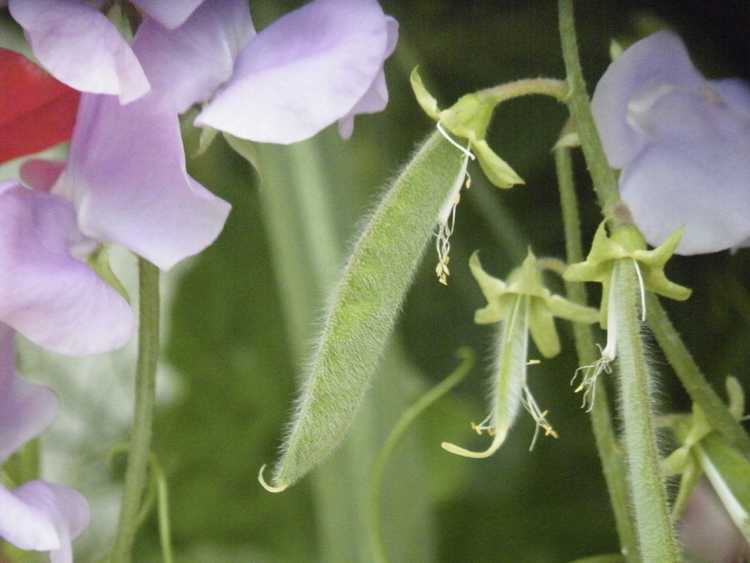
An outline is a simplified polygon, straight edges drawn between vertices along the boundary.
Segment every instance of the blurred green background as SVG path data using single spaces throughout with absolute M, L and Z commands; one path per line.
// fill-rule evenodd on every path
M 386 67 L 391 101 L 385 113 L 358 118 L 353 139 L 343 143 L 333 129 L 294 147 L 260 147 L 258 174 L 219 137 L 206 154 L 190 160 L 190 173 L 234 206 L 225 231 L 213 246 L 171 277 L 175 284 L 166 314 L 164 360 L 172 392 L 162 402 L 155 429 L 155 450 L 169 478 L 173 538 L 178 561 L 194 563 L 273 562 L 365 562 L 371 560 L 365 529 L 367 480 L 372 460 L 401 411 L 425 390 L 454 369 L 456 348 L 471 345 L 481 360 L 465 383 L 420 418 L 388 466 L 382 511 L 386 548 L 393 562 L 503 562 L 553 563 L 618 550 L 614 527 L 587 416 L 568 384 L 576 365 L 568 326 L 562 328 L 564 354 L 531 369 L 529 384 L 561 437 L 542 440 L 528 453 L 534 423 L 522 413 L 502 450 L 486 461 L 453 457 L 439 449 L 442 440 L 479 445 L 468 424 L 485 418 L 491 328 L 473 325 L 473 311 L 485 303 L 466 266 L 470 252 L 480 249 L 486 269 L 503 278 L 531 245 L 539 256 L 565 255 L 551 148 L 566 117 L 565 108 L 547 99 L 522 99 L 497 110 L 489 142 L 526 179 L 526 186 L 502 192 L 487 184 L 477 166 L 471 169 L 473 184 L 459 207 L 451 254 L 452 274 L 448 288 L 438 284 L 434 276 L 435 254 L 428 250 L 375 383 L 346 445 L 314 474 L 282 495 L 266 494 L 255 478 L 260 465 L 273 461 L 291 408 L 297 376 L 320 318 L 325 298 L 362 219 L 418 142 L 434 127 L 412 98 L 407 75 L 416 64 L 443 106 L 462 94 L 515 78 L 542 76 L 563 77 L 554 1 L 392 1 L 381 2 L 400 22 L 401 43 Z M 710 76 L 747 75 L 749 14 L 747 2 L 623 2 L 589 0 L 576 3 L 584 68 L 591 88 L 608 64 L 610 39 L 630 42 L 664 24 L 683 34 L 699 66 Z M 670 277 L 696 290 L 688 304 L 666 304 L 694 354 L 718 387 L 729 372 L 750 383 L 746 368 L 750 355 L 750 260 L 746 252 L 674 259 Z M 659 397 L 663 411 L 689 409 L 687 399 L 655 345 L 652 352 L 660 374 Z M 575 159 L 587 243 L 599 219 L 580 154 Z M 258 29 L 302 2 L 253 0 L 252 9 Z M 136 561 L 160 561 L 156 518 L 145 523 Z M 91 404 L 110 387 L 107 373 L 98 373 L 99 387 L 87 390 Z M 197 147 L 197 132 L 185 127 L 188 154 Z M 127 375 L 118 377 L 118 394 L 127 401 Z M 109 444 L 84 442 L 80 457 L 86 459 L 86 446 L 100 450 Z

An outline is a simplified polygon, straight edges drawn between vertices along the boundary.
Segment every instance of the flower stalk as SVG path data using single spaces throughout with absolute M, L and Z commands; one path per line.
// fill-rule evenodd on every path
M 569 110 L 575 124 L 587 164 L 601 208 L 606 217 L 610 219 L 619 200 L 616 176 L 610 167 L 597 131 L 590 105 L 579 57 L 572 0 L 559 0 L 558 4 L 560 32 L 563 56 L 570 90 L 567 99 Z
M 159 352 L 159 317 L 160 313 L 159 292 L 159 269 L 143 258 L 139 258 L 139 326 L 138 353 L 136 373 L 134 414 L 119 522 L 111 557 L 111 563 L 128 563 L 132 560 L 131 553 L 139 522 L 139 515 L 148 480 L 148 467 L 151 451 L 152 426 L 155 400 L 156 382 L 156 374 Z

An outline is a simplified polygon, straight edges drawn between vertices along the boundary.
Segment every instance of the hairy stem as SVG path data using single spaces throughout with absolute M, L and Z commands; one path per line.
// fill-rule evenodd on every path
M 618 337 L 618 365 L 621 408 L 623 420 L 629 482 L 640 551 L 643 561 L 669 563 L 681 561 L 674 537 L 664 484 L 661 477 L 659 453 L 657 446 L 651 393 L 652 387 L 651 375 L 641 335 L 637 274 L 630 260 L 619 260 L 615 266 L 613 277 L 614 288 L 610 297 L 616 301 L 612 305 L 608 325 L 614 323 Z
M 619 200 L 616 176 L 609 165 L 600 139 L 596 127 L 591 109 L 580 62 L 575 26 L 573 4 L 573 0 L 559 0 L 559 24 L 563 56 L 570 90 L 567 99 L 569 110 L 576 127 L 588 167 L 600 205 L 606 217 L 612 217 L 613 210 Z
M 127 563 L 132 560 L 131 552 L 138 526 L 138 519 L 148 478 L 147 472 L 150 455 L 156 384 L 156 371 L 159 353 L 159 268 L 139 257 L 139 320 L 138 353 L 135 386 L 135 399 L 133 423 L 129 448 L 125 482 L 119 522 L 111 557 L 112 563 Z
M 690 397 L 702 410 L 711 427 L 720 432 L 746 455 L 750 455 L 750 438 L 741 425 L 731 414 L 725 404 L 713 389 L 700 369 L 679 335 L 657 297 L 650 294 L 648 302 L 648 323 L 659 345 Z
M 514 98 L 530 95 L 543 95 L 552 97 L 561 102 L 565 102 L 569 91 L 568 85 L 564 80 L 545 78 L 535 78 L 531 79 L 521 79 L 501 84 L 497 86 L 481 90 L 476 93 L 479 97 L 498 104 Z
M 593 403 L 591 413 L 591 423 L 614 515 L 622 552 L 628 562 L 638 561 L 638 549 L 627 497 L 626 473 L 621 449 L 618 444 L 613 426 L 610 406 L 605 383 L 602 379 L 597 379 L 595 393 L 596 399 Z M 569 264 L 583 261 L 582 239 L 577 196 L 575 190 L 571 157 L 571 150 L 562 147 L 555 150 L 555 157 L 566 244 L 566 254 Z M 597 354 L 590 326 L 579 323 L 573 323 L 574 341 L 580 365 L 591 365 L 597 360 Z M 584 284 L 573 282 L 566 282 L 566 292 L 570 300 L 581 305 L 587 305 L 587 293 Z

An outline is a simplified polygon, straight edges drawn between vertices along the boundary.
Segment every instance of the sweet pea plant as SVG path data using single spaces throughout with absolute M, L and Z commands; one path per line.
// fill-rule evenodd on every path
M 522 408 L 536 424 L 531 447 L 544 437 L 571 440 L 555 428 L 553 414 L 532 393 L 531 373 L 540 362 L 553 365 L 564 346 L 557 329 L 563 320 L 571 324 L 579 367 L 567 373 L 593 431 L 619 540 L 616 552 L 584 560 L 667 563 L 698 557 L 714 561 L 744 561 L 750 536 L 750 438 L 744 430 L 745 408 L 741 381 L 729 376 L 724 399 L 707 380 L 663 308 L 660 298 L 689 303 L 692 291 L 668 274 L 672 256 L 737 251 L 750 242 L 750 85 L 738 79 L 709 80 L 695 67 L 681 38 L 671 31 L 657 31 L 625 47 L 613 43 L 611 63 L 588 97 L 579 57 L 572 0 L 558 0 L 560 42 L 566 77 L 524 78 L 465 94 L 449 105 L 430 92 L 429 68 L 412 68 L 410 78 L 415 104 L 435 126 L 380 196 L 347 251 L 330 213 L 331 201 L 314 178 L 289 175 L 299 160 L 322 167 L 304 142 L 334 123 L 342 140 L 352 137 L 357 116 L 384 111 L 389 97 L 384 65 L 398 47 L 399 25 L 375 0 L 313 0 L 256 31 L 247 0 L 118 1 L 10 0 L 6 9 L 25 39 L 0 50 L 0 160 L 18 163 L 18 175 L 0 186 L 0 561 L 28 561 L 32 552 L 47 552 L 52 562 L 73 562 L 73 543 L 98 516 L 79 491 L 41 478 L 39 437 L 55 419 L 60 401 L 52 389 L 24 379 L 15 344 L 19 336 L 54 354 L 81 356 L 111 352 L 137 336 L 132 425 L 124 444 L 108 444 L 111 453 L 127 458 L 118 522 L 107 552 L 95 556 L 114 563 L 137 560 L 139 532 L 155 504 L 163 561 L 173 561 L 166 471 L 153 451 L 156 375 L 160 359 L 160 277 L 216 242 L 232 212 L 231 205 L 189 174 L 188 165 L 222 142 L 256 169 L 290 342 L 288 353 L 303 366 L 289 424 L 276 432 L 282 443 L 277 460 L 246 458 L 246 471 L 269 493 L 283 493 L 310 473 L 381 407 L 360 408 L 379 371 L 403 371 L 405 353 L 391 337 L 421 262 L 433 262 L 434 283 L 450 286 L 457 270 L 469 270 L 484 300 L 472 315 L 476 325 L 493 325 L 488 415 L 473 427 L 477 448 L 443 441 L 441 457 L 494 458 L 501 472 L 504 445 Z M 566 257 L 548 257 L 528 248 L 524 258 L 502 276 L 483 264 L 485 249 L 461 264 L 450 247 L 464 218 L 462 199 L 479 174 L 500 190 L 533 190 L 492 144 L 489 132 L 497 107 L 522 96 L 550 96 L 569 112 L 553 148 Z M 322 552 L 326 561 L 377 561 L 426 559 L 386 540 L 382 498 L 388 461 L 414 421 L 473 371 L 475 353 L 462 347 L 455 372 L 398 411 L 399 418 L 374 455 L 352 456 L 347 476 L 326 464 L 314 473 L 319 498 L 333 498 L 336 489 L 349 486 L 357 495 L 317 509 L 366 514 L 366 534 L 344 539 L 354 548 Z M 669 413 L 656 408 L 657 381 L 649 333 L 691 398 L 690 412 Z M 582 151 L 602 218 L 594 233 L 582 229 L 572 154 Z M 139 259 L 137 305 L 108 259 L 113 245 L 126 249 Z M 328 295 L 310 347 L 303 345 L 315 320 L 304 302 L 310 294 Z M 65 142 L 64 160 L 38 157 L 38 152 Z M 590 282 L 602 287 L 598 303 L 586 296 Z M 463 444 L 471 441 L 454 428 L 440 427 Z M 193 302 L 190 308 L 202 311 L 211 303 Z M 222 556 L 204 555 L 202 561 L 223 561 Z M 501 560 L 527 560 L 520 552 Z

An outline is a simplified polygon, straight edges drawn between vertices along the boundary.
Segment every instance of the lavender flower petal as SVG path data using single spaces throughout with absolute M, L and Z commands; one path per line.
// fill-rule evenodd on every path
M 156 21 L 146 18 L 139 28 L 133 47 L 145 70 L 153 89 L 159 97 L 166 100 L 176 112 L 182 113 L 195 103 L 207 100 L 219 87 L 231 77 L 237 55 L 255 33 L 250 15 L 248 2 L 244 0 L 217 0 L 204 3 L 185 23 L 175 30 L 166 29 Z
M 12 453 L 25 443 L 39 435 L 53 420 L 57 411 L 58 402 L 54 393 L 46 387 L 28 382 L 17 376 L 15 369 L 14 331 L 7 326 L 0 323 L 0 464 L 6 460 Z
M 82 235 L 78 229 L 73 205 L 62 198 L 52 194 L 26 189 L 12 182 L 0 184 L 0 261 L 0 320 L 39 345 L 59 353 L 71 355 L 84 355 L 108 351 L 121 346 L 131 337 L 134 327 L 132 311 L 125 300 L 80 259 L 92 251 L 96 243 Z
M 684 227 L 685 231 L 677 250 L 678 254 L 696 254 L 719 251 L 741 245 L 750 235 L 750 199 L 747 188 L 750 171 L 750 135 L 741 140 L 712 135 L 702 143 L 678 142 L 651 145 L 626 167 L 620 179 L 620 193 L 631 212 L 636 223 L 650 244 L 655 246 L 661 243 L 677 228 Z
M 130 0 L 134 4 L 144 12 L 151 18 L 167 29 L 175 29 L 182 25 L 200 5 L 204 3 L 204 0 L 166 0 Z M 220 3 L 218 2 L 207 2 L 210 3 Z
M 212 194 L 187 175 L 183 145 L 176 113 L 165 108 L 158 98 L 151 95 L 122 107 L 113 96 L 82 95 L 78 117 L 71 144 L 68 166 L 54 190 L 73 200 L 78 212 L 78 223 L 83 233 L 97 240 L 120 244 L 166 270 L 185 258 L 201 251 L 215 239 L 221 231 L 231 206 Z
M 670 32 L 664 31 L 652 35 L 634 44 L 611 64 L 597 85 L 592 100 L 592 109 L 609 162 L 614 168 L 622 168 L 646 145 L 646 139 L 629 123 L 628 112 L 640 109 L 632 105 L 634 96 L 647 92 L 658 98 L 664 91 L 660 87 L 671 89 L 676 87 L 697 90 L 702 89 L 705 82 L 690 60 L 687 50 L 679 37 Z M 641 97 L 641 104 L 651 101 Z
M 377 113 L 385 109 L 389 99 L 385 75 L 384 71 L 381 68 L 368 90 L 347 115 L 339 119 L 339 133 L 342 138 L 349 139 L 353 133 L 354 123 L 354 116 L 361 114 L 368 114 Z M 386 17 L 387 21 L 388 37 L 388 41 L 385 56 L 386 60 L 394 52 L 398 39 L 398 23 L 394 18 Z
M 90 513 L 88 503 L 84 497 L 70 488 L 42 481 L 31 481 L 10 492 L 0 487 L 0 505 L 3 509 L 0 513 L 0 536 L 21 549 L 40 551 L 50 551 L 50 562 L 55 563 L 72 563 L 73 559 L 71 542 L 89 525 Z
M 10 13 L 24 28 L 34 53 L 44 68 L 62 82 L 80 91 L 118 95 L 122 104 L 128 103 L 149 92 L 149 83 L 135 55 L 126 41 L 112 24 L 91 4 L 82 0 L 9 0 Z
M 249 140 L 287 144 L 309 138 L 327 126 L 349 114 L 372 86 L 382 68 L 389 46 L 388 39 L 391 23 L 375 0 L 317 0 L 284 16 L 262 31 L 243 49 L 237 61 L 233 78 L 204 109 L 196 120 L 196 125 L 207 125 Z

